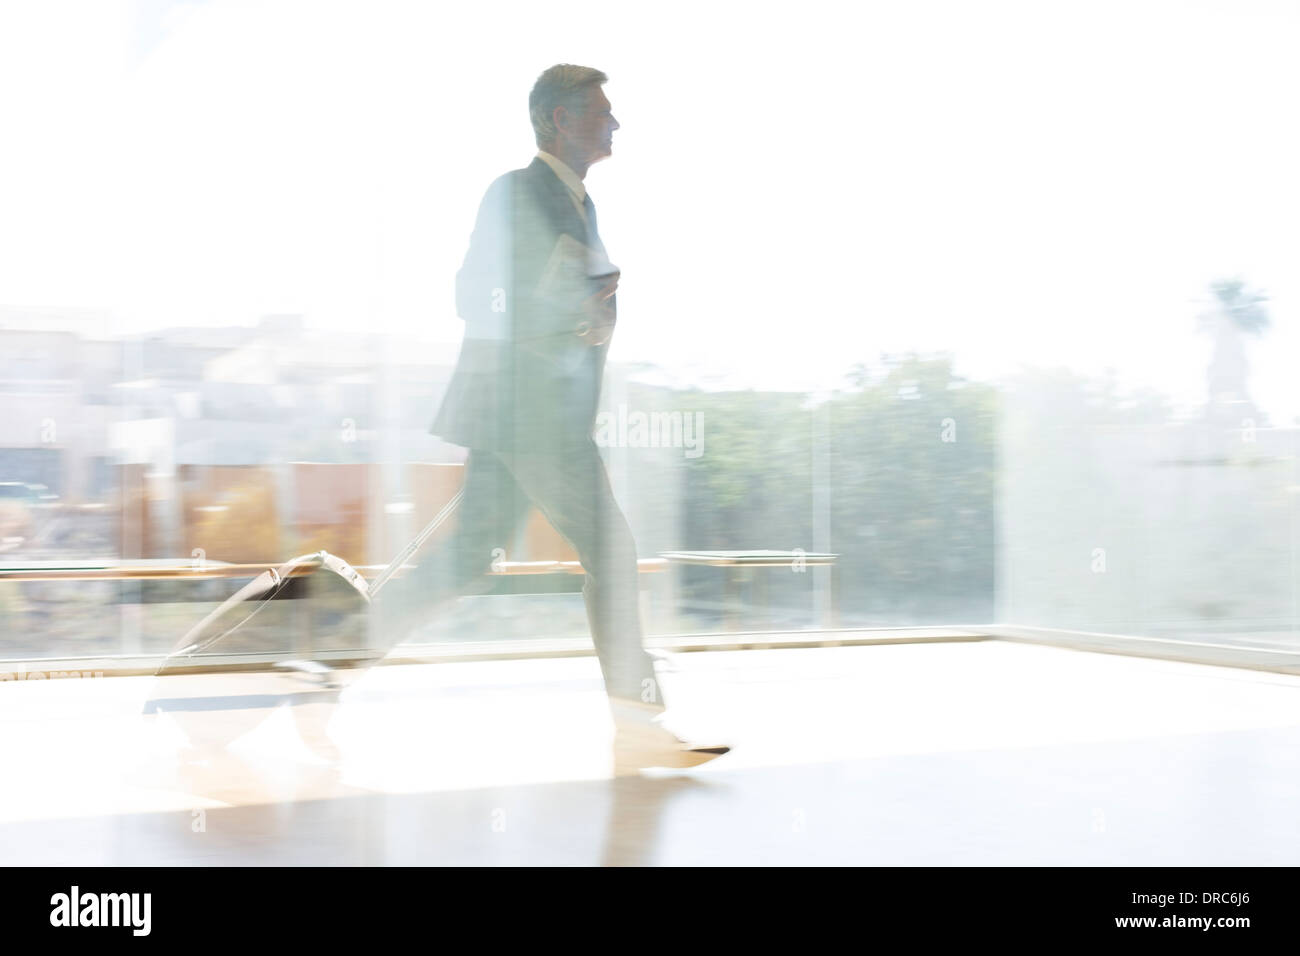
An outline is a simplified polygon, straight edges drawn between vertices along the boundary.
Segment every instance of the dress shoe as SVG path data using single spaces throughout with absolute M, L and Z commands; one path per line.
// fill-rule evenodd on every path
M 730 746 L 719 741 L 696 739 L 673 728 L 663 706 L 619 698 L 609 698 L 609 704 L 616 731 L 614 743 L 617 758 L 645 766 L 691 767 L 710 761 L 730 751 Z

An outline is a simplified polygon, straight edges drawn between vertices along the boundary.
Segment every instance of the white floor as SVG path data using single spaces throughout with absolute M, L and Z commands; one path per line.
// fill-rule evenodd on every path
M 990 642 L 683 654 L 667 688 L 685 726 L 730 739 L 733 752 L 695 770 L 668 772 L 624 766 L 611 755 L 612 734 L 594 658 L 381 667 L 333 692 L 273 674 L 0 681 L 3 789 L 0 793 L 0 864 L 759 864 L 1300 865 L 1300 677 Z

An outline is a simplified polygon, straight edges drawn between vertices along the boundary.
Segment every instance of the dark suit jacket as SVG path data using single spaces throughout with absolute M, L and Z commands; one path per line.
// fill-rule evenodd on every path
M 589 231 L 565 186 L 543 160 L 535 158 L 527 168 L 510 171 L 493 182 L 482 201 L 467 254 L 456 280 L 457 312 L 465 323 L 465 334 L 456 368 L 430 432 L 463 447 L 505 451 L 561 448 L 588 440 L 592 432 L 608 345 L 591 346 L 575 335 L 581 323 L 590 320 L 580 303 L 608 281 L 596 275 L 610 270 L 598 237 L 593 207 L 588 204 Z M 562 256 L 575 242 L 599 252 L 583 262 L 580 276 Z

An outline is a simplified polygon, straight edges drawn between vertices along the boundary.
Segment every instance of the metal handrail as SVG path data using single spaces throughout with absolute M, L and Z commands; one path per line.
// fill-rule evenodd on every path
M 275 564 L 218 562 L 205 560 L 202 565 L 192 562 L 182 564 L 168 559 L 142 559 L 137 561 L 86 565 L 57 564 L 46 567 L 32 567 L 0 568 L 0 581 L 109 580 L 167 579 L 196 582 L 203 580 L 251 577 L 278 568 Z M 580 574 L 585 573 L 580 561 L 553 561 L 499 562 L 487 573 L 495 575 L 529 575 L 563 573 Z M 670 562 L 663 558 L 638 559 L 638 570 L 644 573 L 666 570 Z M 291 577 L 307 576 L 314 571 L 318 565 L 306 563 L 284 573 Z M 377 576 L 387 566 L 372 565 L 354 567 L 365 577 Z

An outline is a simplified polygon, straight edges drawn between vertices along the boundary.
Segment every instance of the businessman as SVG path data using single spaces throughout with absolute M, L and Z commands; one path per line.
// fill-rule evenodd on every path
M 468 449 L 463 499 L 453 540 L 418 562 L 417 571 L 393 582 L 375 603 L 389 641 L 398 642 L 446 598 L 485 590 L 495 549 L 506 549 L 532 505 L 574 546 L 586 574 L 583 591 L 589 624 L 620 740 L 637 747 L 667 749 L 698 763 L 726 752 L 726 746 L 682 739 L 665 728 L 663 695 L 651 656 L 644 649 L 639 615 L 637 555 L 632 533 L 617 503 L 592 435 L 608 346 L 616 324 L 618 273 L 600 239 L 595 206 L 583 183 L 592 164 L 611 156 L 613 133 L 620 128 L 602 88 L 607 75 L 592 68 L 562 64 L 543 71 L 529 95 L 529 110 L 539 152 L 529 165 L 496 178 L 482 200 L 468 250 L 456 280 L 456 306 L 466 326 L 458 363 L 430 432 Z

